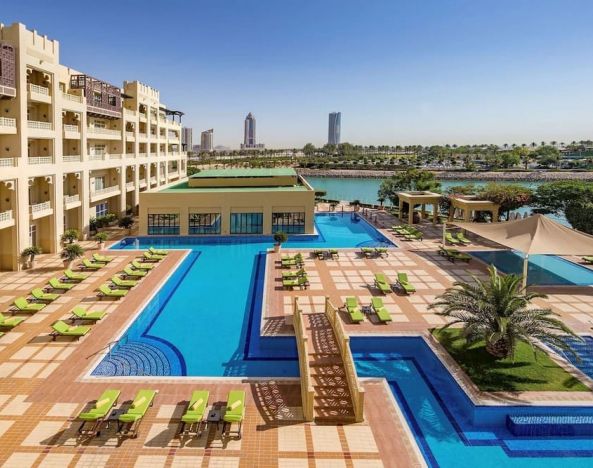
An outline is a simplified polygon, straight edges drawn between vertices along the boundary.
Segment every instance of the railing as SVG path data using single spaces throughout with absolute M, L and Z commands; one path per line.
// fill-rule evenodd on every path
M 79 155 L 63 155 L 62 159 L 64 163 L 65 162 L 80 162 L 81 160 L 81 156 Z
M 65 132 L 75 132 L 79 133 L 80 131 L 78 125 L 66 124 L 65 125 L 64 123 L 63 128 Z
M 13 214 L 12 210 L 6 210 L 8 211 L 0 212 L 0 222 L 2 222 L 9 221 L 13 219 Z
M 51 203 L 50 201 L 46 201 L 46 202 L 30 205 L 30 210 L 31 214 L 33 214 L 49 210 L 51 210 Z
M 134 117 L 136 116 L 136 112 L 132 110 L 125 108 L 123 108 L 123 112 L 125 116 L 126 115 L 130 117 Z
M 126 131 L 126 137 L 129 138 L 133 138 L 135 137 L 135 133 L 130 131 Z
M 339 347 L 347 381 L 352 398 L 353 405 L 356 422 L 360 422 L 364 420 L 364 396 L 365 392 L 359 382 L 354 363 L 349 344 L 349 338 L 346 333 L 341 319 L 337 310 L 326 296 L 325 305 L 325 314 L 332 327 Z
M 109 159 L 122 159 L 122 154 L 109 154 Z
M 42 156 L 40 157 L 30 157 L 29 156 L 28 161 L 30 165 L 49 164 L 53 164 L 53 156 Z
M 4 117 L 0 117 L 0 127 L 3 127 L 16 128 L 16 119 L 14 118 Z
M 179 173 L 178 171 L 170 171 L 168 174 L 169 177 L 172 178 L 176 177 L 180 174 Z
M 113 136 L 120 136 L 121 134 L 120 130 L 109 129 L 100 127 L 88 127 L 88 132 L 94 134 L 106 135 Z
M 28 88 L 29 91 L 35 93 L 47 96 L 49 96 L 49 88 L 34 84 L 29 83 Z
M 16 158 L 0 158 L 0 167 L 16 167 L 17 163 Z
M 75 194 L 77 195 L 64 196 L 64 204 L 66 205 L 72 203 L 79 202 L 80 200 L 80 194 Z
M 106 156 L 105 154 L 90 154 L 89 156 L 89 160 L 104 160 Z
M 91 192 L 91 196 L 94 197 L 112 193 L 115 193 L 120 191 L 119 186 L 115 185 L 115 186 L 106 187 L 104 188 L 95 190 Z
M 138 157 L 140 158 L 144 158 L 147 157 L 147 153 L 138 153 Z
M 29 129 L 53 130 L 53 124 L 50 122 L 46 122 L 38 121 L 28 120 L 27 124 Z
M 156 184 L 157 184 L 157 178 L 155 177 L 151 177 L 150 180 L 151 185 Z
M 157 155 L 157 153 L 155 152 L 151 152 L 149 153 L 150 157 L 156 157 Z
M 77 103 L 83 103 L 82 96 L 81 96 L 73 94 L 62 92 L 62 96 L 64 100 L 66 100 Z
M 299 363 L 301 390 L 303 414 L 305 421 L 313 421 L 314 417 L 314 395 L 315 395 L 310 372 L 309 354 L 308 347 L 308 339 L 302 317 L 302 312 L 298 306 L 298 297 L 295 296 L 293 304 L 293 325 L 296 337 L 299 359 Z
M 140 181 L 139 179 L 139 187 L 141 188 L 145 188 L 147 185 L 147 183 L 145 179 L 141 179 Z
M 127 190 L 131 190 L 135 188 L 135 183 L 133 182 L 127 182 L 126 184 L 126 188 Z

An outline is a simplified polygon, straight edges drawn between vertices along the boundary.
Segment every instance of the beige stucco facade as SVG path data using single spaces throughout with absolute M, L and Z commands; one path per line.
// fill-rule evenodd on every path
M 471 196 L 456 196 L 450 198 L 451 205 L 449 211 L 449 221 L 453 221 L 455 218 L 455 214 L 456 210 L 461 211 L 462 219 L 467 222 L 471 221 L 476 212 L 483 211 L 490 212 L 492 215 L 492 221 L 496 223 L 499 219 L 499 213 L 500 207 L 497 203 L 487 200 L 481 200 Z
M 136 209 L 141 191 L 172 185 L 185 178 L 187 156 L 181 149 L 181 126 L 173 113 L 160 103 L 159 91 L 137 81 L 125 82 L 122 89 L 94 79 L 59 63 L 59 43 L 28 29 L 22 24 L 0 25 L 0 46 L 3 74 L 0 78 L 0 271 L 19 268 L 19 252 L 33 244 L 40 246 L 44 252 L 58 252 L 61 233 L 66 229 L 74 228 L 87 236 L 89 221 L 99 210 L 120 214 Z M 90 94 L 85 80 L 110 92 Z

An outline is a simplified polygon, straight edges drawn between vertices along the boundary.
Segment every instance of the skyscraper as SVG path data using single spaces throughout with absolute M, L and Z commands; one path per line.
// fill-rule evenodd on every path
M 193 145 L 193 132 L 192 128 L 189 128 L 185 127 L 183 128 L 182 129 L 181 135 L 181 139 L 182 149 L 185 151 L 192 151 Z
M 201 138 L 200 151 L 213 151 L 214 147 L 213 142 L 213 129 L 209 129 L 209 130 L 201 132 Z
M 264 144 L 256 144 L 256 120 L 251 112 L 245 117 L 244 128 L 244 141 L 241 145 L 241 149 L 249 149 L 264 148 Z
M 341 117 L 341 112 L 333 112 L 329 114 L 328 142 L 328 144 L 336 145 L 340 144 Z

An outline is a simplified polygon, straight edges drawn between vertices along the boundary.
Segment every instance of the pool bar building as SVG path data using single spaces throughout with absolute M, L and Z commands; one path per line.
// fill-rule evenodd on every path
M 291 168 L 279 168 L 275 169 L 217 169 L 204 170 L 192 176 L 186 181 L 163 190 L 146 192 L 141 195 L 139 235 L 228 235 L 241 234 L 270 235 L 275 232 L 282 231 L 289 234 L 314 234 L 314 211 L 315 197 L 313 188 Z

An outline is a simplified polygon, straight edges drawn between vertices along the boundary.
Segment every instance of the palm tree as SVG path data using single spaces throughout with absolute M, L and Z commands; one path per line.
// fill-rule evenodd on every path
M 577 335 L 558 319 L 552 310 L 535 307 L 531 302 L 537 298 L 545 298 L 545 295 L 537 293 L 528 293 L 521 287 L 522 277 L 514 274 L 500 275 L 495 267 L 490 266 L 488 280 L 482 280 L 474 276 L 474 283 L 456 282 L 429 307 L 438 309 L 437 314 L 454 319 L 443 327 L 443 329 L 457 324 L 462 324 L 464 335 L 468 343 L 485 340 L 487 352 L 497 358 L 504 358 L 514 354 L 515 347 L 518 340 L 525 341 L 535 349 L 537 339 L 574 354 L 574 350 L 563 340 L 569 336 L 580 339 Z

